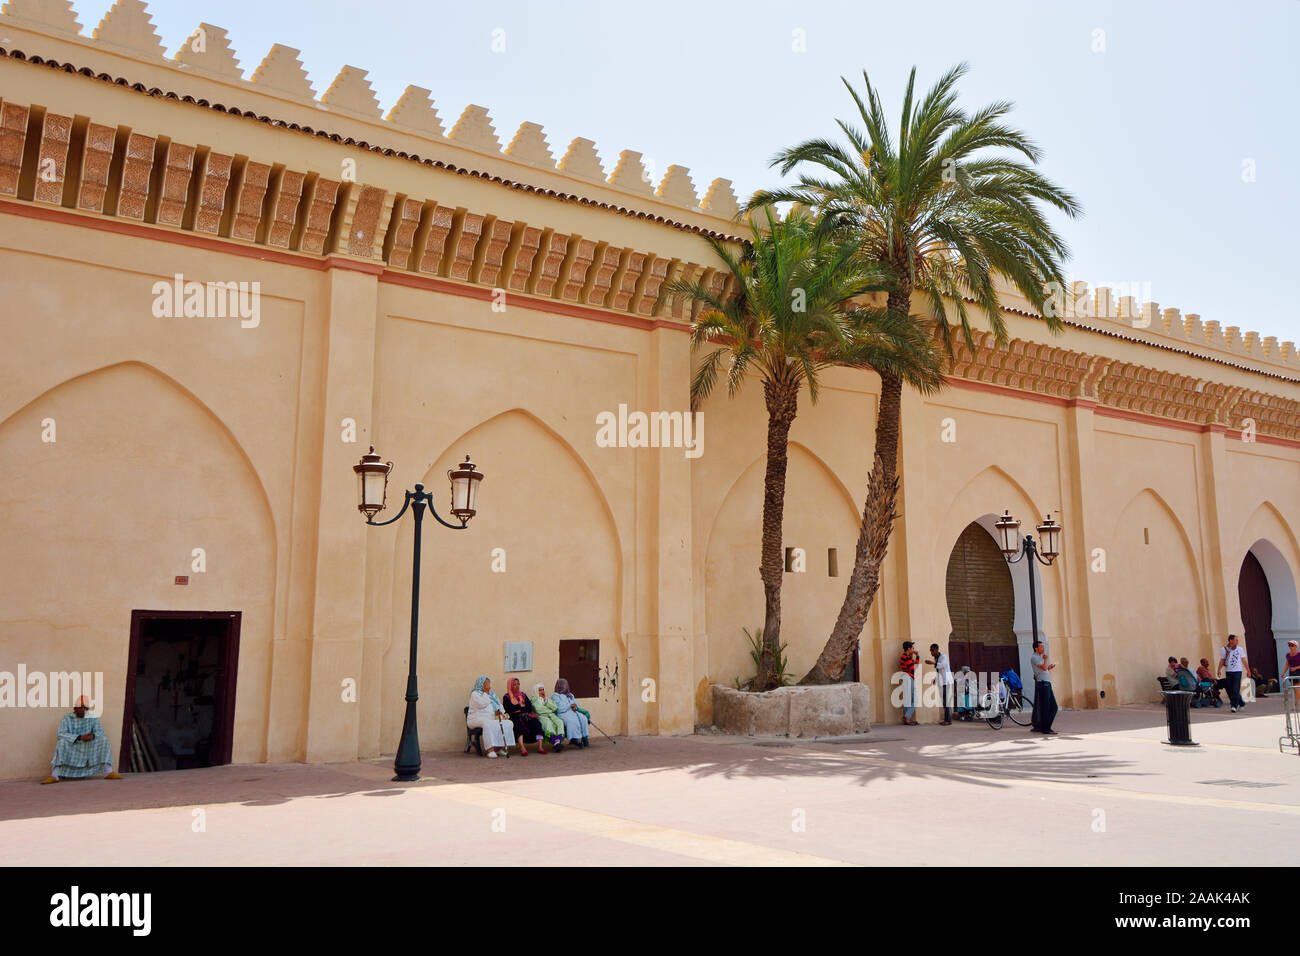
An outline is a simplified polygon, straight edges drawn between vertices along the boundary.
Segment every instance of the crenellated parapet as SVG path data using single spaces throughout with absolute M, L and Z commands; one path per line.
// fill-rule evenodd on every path
M 1119 330 L 1137 340 L 1189 349 L 1195 353 L 1217 354 L 1253 365 L 1272 366 L 1294 373 L 1300 370 L 1300 355 L 1293 341 L 1279 343 L 1276 337 L 1262 337 L 1256 332 L 1244 332 L 1236 325 L 1225 326 L 1215 320 L 1205 320 L 1197 313 L 1184 313 L 1178 308 L 1164 307 L 1154 301 L 1141 301 L 1134 295 L 1116 295 L 1112 288 L 1103 286 L 1096 289 L 1089 298 L 1086 284 L 1076 283 L 1068 302 L 1072 309 L 1065 316 L 1082 325 L 1105 330 Z
M 1231 430 L 1253 430 L 1258 435 L 1292 441 L 1300 440 L 1300 400 L 1110 357 L 1014 338 L 1000 348 L 991 330 L 974 334 L 975 346 L 973 352 L 960 338 L 947 372 L 949 377 L 1063 400 L 1089 402 L 1106 409 L 1204 427 L 1213 426 Z
M 318 96 L 302 64 L 299 49 L 275 43 L 246 77 L 225 29 L 204 22 L 168 57 L 143 0 L 117 0 L 96 27 L 86 36 L 69 0 L 7 0 L 0 9 L 1 46 L 30 58 L 52 59 L 127 83 L 272 117 L 315 130 L 325 130 L 359 142 L 380 143 L 399 150 L 550 188 L 663 213 L 721 233 L 732 234 L 736 203 L 729 180 L 715 178 L 700 197 L 685 167 L 669 165 L 658 183 L 652 182 L 640 152 L 622 150 L 608 173 L 591 140 L 577 138 L 562 149 L 552 149 L 540 124 L 526 121 L 514 134 L 496 129 L 486 107 L 470 104 L 446 130 L 428 89 L 411 85 L 385 113 L 374 92 L 365 70 L 346 64 Z
M 205 23 L 168 59 L 141 0 L 119 0 L 89 38 L 82 33 L 71 5 L 61 0 L 9 0 L 0 11 L 0 199 L 85 217 L 63 221 L 95 229 L 112 220 L 303 256 L 355 258 L 393 271 L 658 320 L 689 319 L 681 300 L 663 291 L 671 274 L 708 274 L 712 253 L 703 236 L 729 237 L 736 225 L 718 215 L 731 191 L 719 185 L 702 211 L 685 168 L 670 167 L 657 196 L 637 152 L 623 151 L 617 171 L 606 175 L 593 142 L 576 138 L 558 160 L 540 125 L 526 122 L 504 146 L 488 110 L 473 104 L 447 129 L 426 89 L 410 86 L 385 117 L 364 70 L 345 65 L 318 100 L 296 49 L 276 44 L 245 80 L 224 30 Z M 635 206 L 614 181 L 640 179 L 625 191 L 645 200 Z M 575 192 L 575 178 L 601 185 Z M 491 152 L 507 166 L 482 161 Z
M 1197 356 L 1213 358 L 1246 368 L 1255 368 L 1294 379 L 1300 371 L 1300 354 L 1295 343 L 1249 331 L 1243 333 L 1239 326 L 1226 326 L 1195 313 L 1186 313 L 1128 293 L 1149 291 L 1149 284 L 1103 285 L 1091 290 L 1087 283 L 1076 281 L 1049 299 L 1049 305 L 1066 324 Z M 999 280 L 997 284 L 1001 300 L 1009 310 L 1036 316 L 1033 306 L 1006 280 Z

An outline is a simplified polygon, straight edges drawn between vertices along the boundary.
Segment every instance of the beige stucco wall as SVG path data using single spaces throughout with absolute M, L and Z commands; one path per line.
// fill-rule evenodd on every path
M 426 525 L 421 656 L 421 738 L 426 747 L 449 749 L 461 740 L 457 715 L 475 675 L 499 672 L 503 640 L 536 641 L 535 677 L 553 681 L 561 637 L 596 637 L 621 682 L 590 706 L 610 732 L 657 732 L 665 698 L 691 721 L 709 716 L 697 703 L 699 685 L 748 674 L 742 629 L 762 622 L 757 545 L 765 424 L 758 386 L 705 402 L 706 454 L 691 462 L 678 450 L 596 448 L 595 414 L 619 406 L 685 408 L 685 377 L 665 397 L 648 331 L 531 310 L 495 312 L 483 300 L 419 292 L 348 272 L 258 266 L 266 292 L 260 328 L 240 329 L 235 321 L 153 318 L 147 288 L 158 275 L 248 274 L 246 261 L 129 237 L 90 240 L 76 229 L 0 216 L 9 356 L 6 367 L 5 456 L 4 544 L 3 669 L 106 671 L 106 729 L 119 740 L 127 634 L 131 609 L 240 610 L 243 615 L 235 760 L 332 759 L 391 751 L 400 725 L 409 607 L 411 523 L 367 530 L 356 513 L 351 465 L 371 440 L 396 462 L 393 494 L 421 479 L 445 501 L 445 471 L 468 452 L 486 472 L 480 515 L 464 534 Z M 1073 706 L 1150 699 L 1163 656 L 1208 654 L 1227 628 L 1241 628 L 1234 583 L 1247 547 L 1264 538 L 1300 568 L 1294 533 L 1300 456 L 1294 448 L 1097 415 L 1093 412 L 956 386 L 931 400 L 909 395 L 905 409 L 904 504 L 879 602 L 863 638 L 862 667 L 885 720 L 889 673 L 901 639 L 943 640 L 949 628 L 942 577 L 951 548 L 967 523 L 1008 507 L 1027 524 L 1050 510 L 1066 524 L 1066 555 L 1040 574 L 1043 629 L 1063 663 L 1057 690 Z M 808 572 L 786 576 L 785 635 L 795 672 L 809 666 L 834 618 L 849 569 L 874 412 L 874 379 L 867 373 L 836 372 L 817 406 L 805 402 L 792 434 L 785 541 L 806 551 Z M 3 715 L 17 746 L 6 752 L 6 777 L 39 772 L 54 715 L 26 709 Z M 656 603 L 667 597 L 691 625 L 686 682 L 662 682 Z M 685 591 L 658 587 L 661 507 L 689 523 L 690 558 Z M 209 569 L 184 589 L 171 585 L 195 546 L 206 548 Z M 1081 411 L 1094 458 L 1086 488 L 1075 479 Z M 689 475 L 686 496 L 658 501 L 659 471 Z M 1083 542 L 1074 519 L 1082 495 L 1097 522 Z M 342 701 L 341 681 L 352 676 L 362 689 L 356 704 Z M 341 441 L 343 417 L 358 420 L 358 443 Z M 43 418 L 57 420 L 58 442 L 40 442 Z M 840 578 L 827 576 L 826 548 L 839 549 Z M 1106 572 L 1088 570 L 1094 547 L 1107 550 Z M 492 549 L 506 549 L 507 573 L 491 572 Z M 669 346 L 685 362 L 687 337 L 672 331 Z M 641 701 L 642 679 L 656 680 L 656 701 Z M 946 418 L 956 424 L 956 442 L 942 441 Z
M 393 752 L 400 728 L 408 650 L 412 521 L 368 529 L 357 512 L 352 466 L 371 443 L 394 464 L 388 518 L 417 480 L 447 503 L 446 470 L 469 453 L 485 474 L 478 517 L 461 533 L 425 521 L 419 665 L 421 741 L 426 749 L 456 749 L 463 740 L 460 711 L 478 673 L 503 690 L 502 643 L 534 640 L 535 666 L 522 682 L 555 681 L 560 639 L 599 638 L 602 669 L 619 676 L 585 705 L 608 732 L 682 734 L 711 717 L 708 685 L 749 675 L 744 629 L 762 624 L 758 547 L 766 423 L 760 383 L 704 402 L 704 451 L 597 447 L 596 415 L 618 409 L 686 411 L 692 358 L 682 308 L 641 292 L 665 274 L 636 273 L 639 254 L 682 268 L 712 269 L 701 229 L 729 228 L 717 216 L 542 169 L 536 184 L 589 190 L 591 202 L 565 201 L 13 60 L 0 58 L 0 100 L 169 137 L 323 177 L 354 157 L 361 177 L 329 217 L 331 245 L 318 253 L 230 236 L 210 234 L 0 192 L 0 671 L 103 670 L 104 722 L 115 750 L 120 743 L 131 610 L 240 611 L 242 618 L 234 760 L 348 760 Z M 904 395 L 900 518 L 859 657 L 878 721 L 896 720 L 887 704 L 899 642 L 946 640 L 945 566 L 962 529 L 1010 508 L 1028 530 L 1049 511 L 1066 526 L 1062 558 L 1038 572 L 1042 628 L 1058 661 L 1057 694 L 1066 706 L 1106 706 L 1151 698 L 1166 655 L 1208 656 L 1227 631 L 1242 629 L 1235 582 L 1247 549 L 1266 551 L 1279 629 L 1294 628 L 1300 555 L 1300 441 L 1265 435 L 1245 443 L 1239 422 L 1181 423 L 1161 409 L 1123 410 L 1085 392 L 1062 398 L 1018 371 L 983 381 L 967 374 L 938 396 Z M 805 550 L 807 571 L 785 576 L 783 634 L 796 675 L 812 664 L 841 605 L 871 458 L 878 382 L 870 372 L 828 371 L 819 403 L 803 398 L 792 432 L 784 543 Z M 1300 370 L 1260 355 L 1139 330 L 1125 338 L 1077 327 L 1054 339 L 1035 318 L 1006 315 L 1018 355 L 1042 344 L 1206 384 L 1300 400 Z M 513 287 L 498 311 L 483 262 L 504 252 L 488 235 L 496 219 L 513 221 L 499 287 L 525 227 L 597 242 L 586 282 L 545 295 Z M 362 182 L 390 213 L 411 197 L 454 212 L 447 248 L 467 272 L 421 271 L 391 252 L 401 217 L 375 219 L 380 234 L 352 241 Z M 189 279 L 260 282 L 262 321 L 154 317 L 152 285 L 179 272 Z M 48 761 L 59 710 L 0 709 L 0 778 L 40 775 Z M 467 147 L 396 131 L 390 143 L 467 163 Z M 328 112 L 320 126 L 378 138 L 384 125 Z M 1029 641 L 1026 566 L 1016 566 L 1017 637 Z M 0 170 L 30 170 L 35 152 L 0 148 Z M 461 241 L 456 223 L 481 214 L 485 238 Z M 435 222 L 427 207 L 402 241 L 418 243 Z M 488 157 L 498 175 L 527 176 L 518 160 Z M 89 57 L 87 43 L 65 40 L 51 49 Z M 191 573 L 191 549 L 202 547 L 208 569 Z M 56 419 L 57 442 L 41 441 L 43 419 Z M 275 98 L 253 89 L 249 101 L 269 111 Z M 838 549 L 839 577 L 827 574 L 827 548 Z M 177 71 L 156 63 L 147 68 L 159 82 Z M 493 571 L 494 548 L 505 551 L 506 572 Z M 285 104 L 300 121 L 318 107 Z

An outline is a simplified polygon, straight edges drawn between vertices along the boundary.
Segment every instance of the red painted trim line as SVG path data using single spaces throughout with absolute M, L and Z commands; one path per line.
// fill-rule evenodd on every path
M 1214 426 L 1207 424 L 1202 424 L 1163 418 L 1129 410 L 1115 408 L 1107 406 L 1098 406 L 1094 413 L 1100 416 L 1146 424 L 1156 424 L 1173 429 L 1201 433 L 1207 432 Z
M 1068 407 L 1078 400 L 1067 399 L 1038 393 L 1029 392 L 1009 387 L 985 382 L 948 377 L 946 381 L 953 386 L 967 390 L 983 392 L 1054 405 L 1060 407 Z
M 1054 405 L 1060 407 L 1076 407 L 1092 409 L 1099 416 L 1197 433 L 1222 433 L 1228 435 L 1240 434 L 1240 429 L 1214 424 L 1201 424 L 1184 422 L 1098 404 L 1095 400 L 1081 398 L 1067 399 L 1022 391 L 1005 386 L 954 378 L 948 378 L 948 383 L 956 388 L 999 395 L 1016 399 Z M 1257 434 L 1255 443 L 1300 449 L 1300 441 Z
M 87 212 L 75 212 L 62 207 L 47 207 L 10 200 L 0 199 L 0 213 L 27 218 L 85 227 L 122 235 L 219 252 L 266 261 L 323 271 L 329 267 L 326 261 L 303 254 L 261 246 L 246 245 L 233 240 L 185 231 L 176 231 L 150 224 L 131 222 Z
M 345 271 L 350 271 L 379 276 L 386 270 L 383 264 L 349 257 L 338 254 L 329 254 L 324 259 L 324 268 L 329 269 L 339 269 Z
M 574 303 L 544 299 L 522 293 L 506 291 L 507 303 L 531 310 L 580 318 L 646 330 L 665 328 L 689 333 L 690 325 L 674 320 L 607 312 Z M 485 300 L 492 300 L 495 290 L 484 286 L 462 285 L 446 279 L 425 274 L 412 273 L 388 269 L 380 277 L 381 282 L 420 290 Z
M 492 298 L 493 288 L 461 284 L 442 278 L 393 270 L 379 262 L 372 262 L 334 253 L 321 258 L 306 254 L 241 243 L 223 238 L 167 229 L 156 225 L 133 222 L 55 207 L 39 206 L 0 198 L 0 214 L 89 228 L 111 233 L 200 249 L 317 271 L 340 269 L 379 276 L 379 281 L 437 293 L 487 300 Z M 689 332 L 689 325 L 675 320 L 614 313 L 587 306 L 529 296 L 523 293 L 507 293 L 507 299 L 521 308 L 645 330 L 666 329 Z
M 0 198 L 0 214 L 87 227 L 113 233 L 218 252 L 319 271 L 337 268 L 378 276 L 380 282 L 444 294 L 486 300 L 492 299 L 494 289 L 480 286 L 463 285 L 443 278 L 391 270 L 381 264 L 334 254 L 322 258 L 259 246 L 251 246 L 218 237 L 210 237 L 85 213 L 72 212 L 62 207 L 44 207 Z M 1068 399 L 1024 391 L 1005 386 L 950 377 L 947 381 L 955 387 L 1057 406 L 1093 408 L 1097 415 L 1188 431 L 1205 432 L 1222 426 L 1189 423 L 1103 406 L 1090 399 Z M 689 324 L 669 319 L 659 319 L 608 312 L 590 307 L 514 293 L 517 306 L 527 309 L 645 330 L 666 329 L 689 332 Z M 1300 441 L 1257 435 L 1256 443 L 1300 449 Z

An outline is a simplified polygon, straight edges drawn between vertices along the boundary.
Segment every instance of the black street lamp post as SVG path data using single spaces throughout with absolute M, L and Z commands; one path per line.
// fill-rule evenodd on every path
M 476 512 L 477 490 L 484 475 L 476 470 L 468 455 L 458 467 L 448 472 L 451 485 L 451 514 L 461 521 L 459 525 L 449 523 L 437 513 L 431 493 L 425 491 L 423 483 L 416 483 L 413 491 L 406 491 L 403 507 L 394 517 L 378 523 L 372 519 L 385 507 L 387 480 L 393 466 L 392 462 L 384 462 L 371 445 L 370 450 L 353 469 L 358 477 L 359 509 L 366 517 L 366 524 L 378 527 L 396 522 L 411 508 L 415 517 L 408 682 L 405 696 L 406 706 L 402 732 L 394 763 L 395 781 L 415 781 L 419 779 L 421 762 L 416 719 L 418 626 L 423 512 L 426 507 L 440 524 L 453 530 L 464 530 Z
M 1051 566 L 1060 553 L 1060 539 L 1062 528 L 1050 515 L 1045 517 L 1043 524 L 1037 527 L 1042 549 L 1030 534 L 1025 534 L 1021 544 L 1019 531 L 1020 522 L 1005 511 L 997 523 L 1000 547 L 1008 564 L 1015 564 L 1030 555 L 1044 566 Z M 1027 568 L 1034 644 L 1039 641 L 1038 610 L 1034 569 L 1032 565 Z

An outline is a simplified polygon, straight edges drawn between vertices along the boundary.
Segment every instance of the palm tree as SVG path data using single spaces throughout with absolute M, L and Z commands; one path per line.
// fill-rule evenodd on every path
M 856 246 L 863 258 L 887 269 L 892 279 L 886 309 L 895 320 L 910 317 L 913 293 L 922 295 L 934 317 L 912 321 L 933 326 L 935 335 L 951 358 L 950 301 L 968 347 L 975 349 L 968 300 L 983 311 L 999 346 L 1008 341 L 994 278 L 1002 275 L 1040 312 L 1054 333 L 1063 325 L 1046 303 L 1064 289 L 1067 248 L 1046 217 L 1046 206 L 1073 218 L 1081 213 L 1079 202 L 1036 170 L 1041 151 L 1023 133 L 1003 123 L 1013 104 L 999 101 L 970 113 L 957 108 L 956 82 L 968 71 L 964 62 L 945 73 L 918 103 L 914 103 L 915 67 L 906 87 L 897 141 L 891 134 L 878 94 L 864 71 L 865 98 L 843 79 L 857 107 L 862 128 L 837 120 L 848 145 L 818 138 L 780 152 L 772 162 L 785 174 L 798 166 L 806 169 L 793 186 L 755 194 L 747 208 L 790 200 L 819 210 L 821 227 Z M 901 378 L 888 369 L 878 369 L 881 379 L 873 464 L 854 563 L 842 607 L 825 649 L 802 683 L 824 683 L 839 680 L 855 648 L 875 595 L 892 525 L 901 419 Z
M 725 376 L 729 396 L 735 396 L 751 371 L 762 380 L 768 416 L 767 447 L 760 574 L 766 601 L 758 672 L 750 688 L 761 691 L 780 684 L 776 666 L 781 635 L 782 533 L 789 430 L 797 414 L 799 393 L 806 384 L 811 401 L 817 401 L 820 371 L 835 364 L 878 367 L 923 389 L 936 390 L 941 380 L 939 356 L 931 340 L 912 324 L 855 304 L 853 300 L 882 287 L 882 270 L 864 261 L 853 246 L 833 243 L 819 230 L 813 217 L 795 210 L 782 222 L 765 209 L 766 230 L 751 221 L 752 237 L 737 255 L 720 242 L 709 240 L 729 273 L 729 292 L 718 294 L 699 281 L 676 280 L 668 284 L 667 292 L 685 296 L 700 307 L 691 329 L 693 350 L 714 346 L 698 366 L 691 383 L 692 410 L 696 410 Z

